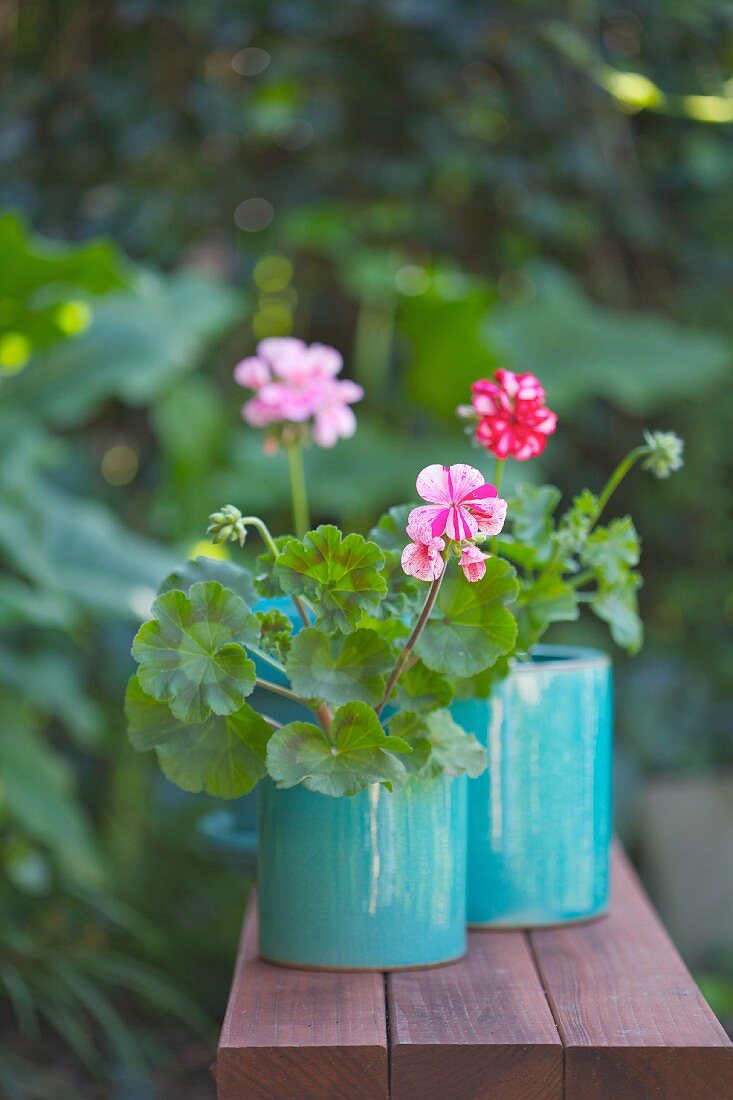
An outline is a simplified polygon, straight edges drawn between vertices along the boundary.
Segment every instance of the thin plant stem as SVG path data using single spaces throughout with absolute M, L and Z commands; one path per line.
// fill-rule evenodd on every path
M 303 457 L 303 448 L 301 440 L 295 440 L 287 445 L 291 489 L 294 530 L 298 538 L 302 538 L 310 528 L 310 520 Z
M 376 714 L 380 715 L 391 695 L 399 678 L 406 666 L 414 648 L 423 632 L 436 601 L 448 566 L 448 555 L 450 551 L 446 550 L 444 554 L 444 567 L 439 577 L 432 581 L 425 603 L 413 630 L 404 647 L 389 678 L 382 698 L 376 709 Z
M 648 453 L 648 447 L 642 445 L 632 450 L 618 465 L 609 478 L 599 496 L 594 523 L 598 521 L 609 500 L 624 478 L 639 459 Z
M 276 730 L 284 728 L 283 724 L 264 712 L 260 711 L 260 717 L 261 717 Z
M 258 531 L 266 547 L 276 560 L 281 553 L 267 525 L 258 516 L 246 516 L 241 520 L 245 525 L 252 526 Z M 305 627 L 312 625 L 302 601 L 299 597 L 293 594 L 291 597 L 302 622 Z
M 493 478 L 493 483 L 497 491 L 497 495 L 499 495 L 506 463 L 506 459 L 497 458 Z M 490 552 L 494 555 L 498 554 L 499 543 L 498 536 L 493 536 L 489 542 L 489 546 Z
M 285 666 L 273 656 L 267 653 L 263 650 L 251 644 L 248 648 L 259 658 L 267 663 L 281 673 L 285 674 Z
M 257 677 L 255 681 L 256 686 L 270 692 L 284 697 L 292 701 L 298 702 L 307 705 L 309 701 L 295 693 L 290 689 L 286 687 L 270 681 Z

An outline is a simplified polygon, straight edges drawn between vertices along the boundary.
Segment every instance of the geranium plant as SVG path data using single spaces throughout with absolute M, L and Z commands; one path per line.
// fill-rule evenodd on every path
M 187 563 L 164 581 L 150 620 L 142 625 L 132 646 L 138 669 L 127 690 L 127 710 L 131 742 L 140 751 L 155 749 L 165 775 L 182 788 L 232 798 L 250 791 L 267 774 L 284 789 L 299 784 L 328 796 L 352 795 L 377 782 L 395 790 L 443 773 L 477 775 L 486 767 L 483 747 L 454 721 L 448 708 L 456 694 L 487 694 L 513 658 L 524 658 L 552 622 L 576 618 L 583 602 L 609 623 L 615 640 L 633 651 L 642 642 L 637 607 L 639 541 L 630 517 L 599 523 L 612 492 L 638 460 L 662 478 L 681 464 L 681 442 L 671 433 L 653 433 L 621 462 L 598 496 L 585 489 L 558 518 L 559 492 L 552 486 L 521 485 L 508 503 L 498 495 L 506 459 L 525 461 L 541 453 L 557 424 L 538 379 L 504 370 L 474 385 L 472 403 L 458 412 L 470 421 L 475 441 L 497 459 L 492 485 L 474 466 L 433 464 L 420 472 L 415 486 L 422 505 L 395 507 L 380 519 L 368 538 L 327 525 L 275 540 L 263 521 L 228 504 L 210 516 L 209 538 L 243 545 L 253 529 L 265 544 L 254 568 L 204 557 Z M 268 429 L 270 443 L 290 449 L 296 519 L 301 528 L 308 514 L 299 451 L 310 433 L 317 444 L 329 446 L 355 429 L 351 405 L 362 393 L 353 383 L 336 380 L 342 360 L 333 349 L 292 340 L 267 340 L 235 370 L 239 381 L 255 393 L 244 409 L 249 423 Z M 255 689 L 297 704 L 303 717 L 283 723 L 247 702 Z

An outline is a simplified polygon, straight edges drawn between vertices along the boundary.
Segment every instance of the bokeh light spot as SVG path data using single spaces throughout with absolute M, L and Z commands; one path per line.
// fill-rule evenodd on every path
M 282 290 L 290 284 L 293 274 L 293 265 L 287 258 L 275 255 L 263 256 L 254 267 L 253 278 L 256 285 L 260 290 L 271 293 Z
M 187 557 L 190 560 L 200 557 L 206 557 L 221 560 L 229 560 L 230 555 L 228 549 L 224 543 L 214 544 L 207 540 L 203 539 L 195 542 L 188 548 Z
M 93 316 L 93 312 L 90 306 L 82 301 L 69 301 L 59 306 L 56 312 L 56 322 L 59 329 L 67 335 L 78 335 L 90 326 Z
M 272 222 L 274 215 L 274 207 L 269 201 L 263 198 L 250 198 L 239 204 L 235 211 L 234 218 L 236 225 L 241 229 L 248 232 L 256 232 L 264 229 Z
M 32 348 L 30 340 L 22 333 L 10 332 L 0 337 L 0 369 L 6 374 L 13 374 L 21 370 L 27 362 L 30 356 Z
M 231 61 L 231 67 L 239 74 L 245 76 L 253 76 L 262 73 L 270 63 L 271 57 L 266 50 L 256 47 L 246 47 L 235 54 Z
M 406 296 L 415 297 L 425 293 L 431 285 L 431 277 L 426 269 L 418 265 L 405 265 L 396 272 L 394 279 L 397 290 Z
M 132 481 L 138 472 L 139 460 L 136 450 L 127 443 L 118 443 L 109 447 L 105 452 L 101 461 L 101 472 L 103 477 L 110 485 L 117 486 L 125 485 Z

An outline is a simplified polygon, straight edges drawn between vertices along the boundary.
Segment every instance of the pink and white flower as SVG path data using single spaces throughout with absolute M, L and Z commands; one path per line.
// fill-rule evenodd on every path
M 545 391 L 537 378 L 528 372 L 519 375 L 505 369 L 495 371 L 495 381 L 483 378 L 472 385 L 472 406 L 479 419 L 476 429 L 476 440 L 496 457 L 503 460 L 510 456 L 520 461 L 525 461 L 542 453 L 547 445 L 548 438 L 556 429 L 557 415 L 545 406 Z
M 289 338 L 267 338 L 258 344 L 256 355 L 245 358 L 234 369 L 235 381 L 254 392 L 254 396 L 244 404 L 242 411 L 246 421 L 254 427 L 261 428 L 288 422 L 298 424 L 312 421 L 313 440 L 321 447 L 332 447 L 338 439 L 350 437 L 356 431 L 356 420 L 350 406 L 363 398 L 363 388 L 353 382 L 336 378 L 343 366 L 341 355 L 334 348 L 320 344 L 306 345 L 301 339 Z
M 428 527 L 433 538 L 445 534 L 455 542 L 470 539 L 480 531 L 491 535 L 499 533 L 503 526 L 507 506 L 506 501 L 498 499 L 496 487 L 485 482 L 479 470 L 464 464 L 457 464 L 449 467 L 436 464 L 425 468 L 417 478 L 416 487 L 419 495 L 430 504 L 413 509 L 408 520 L 411 525 L 423 525 Z
M 466 578 L 469 582 L 475 582 L 481 580 L 484 576 L 486 572 L 486 560 L 485 556 L 478 547 L 472 544 L 468 544 L 463 547 L 459 563 L 463 571 Z
M 401 562 L 404 572 L 421 580 L 430 581 L 436 580 L 442 575 L 445 563 L 442 554 L 445 548 L 445 539 L 438 537 L 432 537 L 428 529 L 423 526 L 413 530 L 411 537 L 413 541 L 406 546 L 401 557 Z
M 445 566 L 443 554 L 447 543 L 443 536 L 462 545 L 460 563 L 467 580 L 479 581 L 486 573 L 485 556 L 471 540 L 479 533 L 494 536 L 502 530 L 507 510 L 507 502 L 498 497 L 495 487 L 485 482 L 479 470 L 461 463 L 449 467 L 436 464 L 425 468 L 417 478 L 417 492 L 430 504 L 412 510 L 408 516 L 407 533 L 412 541 L 402 553 L 402 566 L 405 572 L 422 580 L 434 581 L 441 577 Z

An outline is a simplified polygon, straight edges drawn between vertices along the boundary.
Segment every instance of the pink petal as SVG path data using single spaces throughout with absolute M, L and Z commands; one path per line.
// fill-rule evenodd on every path
M 332 403 L 317 410 L 315 414 L 312 434 L 315 442 L 320 446 L 327 448 L 334 446 L 338 439 L 351 437 L 356 432 L 356 419 L 352 411 L 347 405 L 336 402 Z
M 244 359 L 235 366 L 233 373 L 235 381 L 242 386 L 257 391 L 265 384 L 270 381 L 270 372 L 267 365 L 260 358 L 250 356 Z
M 362 386 L 350 380 L 345 379 L 334 382 L 334 391 L 338 400 L 349 404 L 358 402 L 364 397 L 364 390 Z
M 431 581 L 441 576 L 444 566 L 443 558 L 437 553 L 431 552 L 429 548 L 421 543 L 410 543 L 404 549 L 401 558 L 402 567 L 405 573 L 426 581 Z
M 304 341 L 291 337 L 271 337 L 260 341 L 257 347 L 257 352 L 260 357 L 265 359 L 272 364 L 283 362 L 298 356 L 307 348 Z
M 446 469 L 446 477 L 451 497 L 451 502 L 455 503 L 471 495 L 473 491 L 484 485 L 485 480 L 481 472 L 468 464 L 455 464 Z
M 456 505 L 450 509 L 449 516 L 445 527 L 445 531 L 448 537 L 456 541 L 462 541 L 471 537 L 477 533 L 478 529 L 478 524 L 476 520 L 468 509 L 460 505 Z
M 411 511 L 408 518 L 408 526 L 413 525 L 426 525 L 431 533 L 432 537 L 440 537 L 445 531 L 450 512 L 450 509 L 437 506 L 421 506 Z
M 343 365 L 342 355 L 332 347 L 314 342 L 304 351 L 303 360 L 307 367 L 309 373 L 314 376 L 332 378 L 339 373 Z
M 439 464 L 433 464 L 423 469 L 417 478 L 416 483 L 417 491 L 421 498 L 431 503 L 436 504 L 448 505 L 452 502 L 447 480 L 447 468 Z
M 491 536 L 498 535 L 504 527 L 508 505 L 506 500 L 497 497 L 486 501 L 479 507 L 473 509 L 473 514 L 477 522 L 480 531 Z
M 471 545 L 463 548 L 460 560 L 460 565 L 463 570 L 467 580 L 470 582 L 475 582 L 481 580 L 484 576 L 486 572 L 486 564 L 484 556 L 476 546 Z

